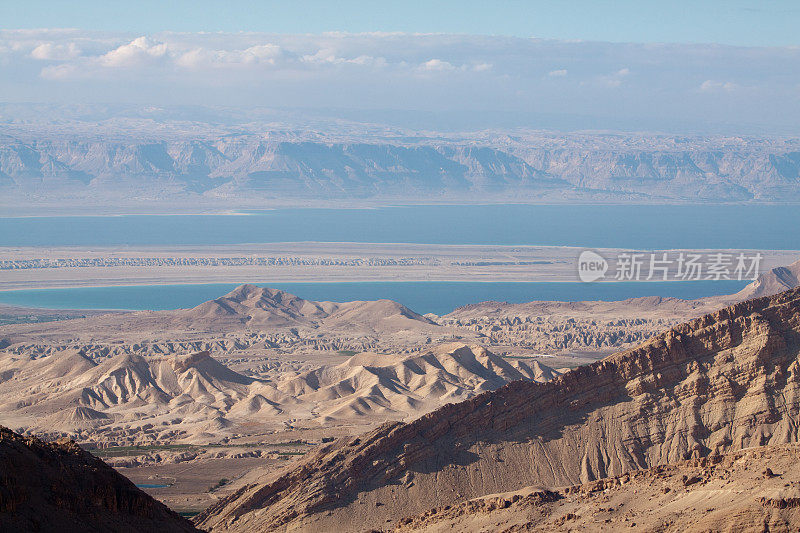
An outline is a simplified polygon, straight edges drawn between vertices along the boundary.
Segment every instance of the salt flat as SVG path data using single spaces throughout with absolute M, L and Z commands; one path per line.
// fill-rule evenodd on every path
M 434 281 L 577 282 L 577 260 L 584 248 L 553 246 L 513 246 L 413 244 L 293 242 L 280 243 L 198 246 L 194 245 L 86 247 L 0 247 L 0 290 L 47 288 L 195 283 L 295 282 Z M 671 258 L 681 252 L 708 255 L 722 252 L 736 256 L 762 254 L 761 271 L 793 262 L 800 254 L 797 250 L 688 249 L 670 251 Z M 609 260 L 609 277 L 613 278 L 617 265 L 614 258 L 623 253 L 643 253 L 646 260 L 652 252 L 611 248 L 597 248 L 597 252 Z M 674 263 L 670 268 L 671 276 L 677 267 Z

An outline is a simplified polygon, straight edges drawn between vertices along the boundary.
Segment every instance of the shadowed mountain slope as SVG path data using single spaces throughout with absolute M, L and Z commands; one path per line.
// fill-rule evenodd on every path
M 197 531 L 188 520 L 182 518 L 140 490 L 131 482 L 101 461 L 71 442 L 46 443 L 35 438 L 25 438 L 0 426 L 0 531 L 56 531 L 65 533 L 78 532 L 184 532 Z
M 57 139 L 47 134 L 0 137 L 0 187 L 8 204 L 23 197 L 29 202 L 56 201 L 67 196 L 88 205 L 93 200 L 131 203 L 133 198 L 161 198 L 164 203 L 189 205 L 218 201 L 228 206 L 264 205 L 264 201 L 285 200 L 300 206 L 302 200 L 361 199 L 408 200 L 429 199 L 485 201 L 690 201 L 796 201 L 800 196 L 797 179 L 800 171 L 796 140 L 710 136 L 683 136 L 492 131 L 462 135 L 430 131 L 374 138 L 371 134 L 293 130 L 289 135 L 278 131 L 246 133 L 237 128 L 228 134 L 219 133 L 216 123 L 209 132 L 163 136 L 164 132 L 134 132 L 118 137 L 119 121 L 114 123 L 115 139 L 93 138 L 96 134 L 64 134 L 61 122 Z

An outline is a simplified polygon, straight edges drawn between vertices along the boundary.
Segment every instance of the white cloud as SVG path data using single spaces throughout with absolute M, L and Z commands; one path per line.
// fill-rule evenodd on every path
M 599 76 L 598 81 L 601 86 L 612 88 L 617 88 L 622 86 L 623 82 L 623 78 L 627 77 L 630 73 L 630 69 L 626 67 L 618 70 L 610 75 Z
M 45 67 L 42 69 L 40 74 L 42 78 L 50 80 L 64 80 L 69 78 L 76 74 L 77 68 L 71 64 L 61 64 L 57 65 L 53 65 Z
M 735 90 L 738 86 L 734 83 L 729 81 L 723 82 L 716 81 L 712 80 L 706 80 L 700 85 L 699 90 L 703 92 L 713 92 L 724 91 L 729 92 Z
M 240 52 L 236 51 L 222 55 L 230 62 L 240 62 L 246 64 L 255 64 L 264 63 L 274 65 L 281 56 L 283 52 L 280 46 L 269 43 L 250 47 Z
M 450 62 L 438 58 L 434 58 L 424 62 L 419 65 L 419 70 L 431 72 L 450 72 L 454 71 L 471 72 L 489 72 L 494 68 L 492 63 L 483 62 L 472 64 L 466 64 L 456 65 Z
M 362 55 L 352 59 L 346 61 L 357 65 L 379 67 L 384 67 L 388 64 L 385 58 L 381 57 L 375 57 L 367 55 Z
M 214 64 L 215 58 L 207 50 L 200 48 L 196 48 L 180 54 L 175 60 L 177 65 L 186 68 L 197 68 L 210 66 Z
M 420 67 L 422 70 L 431 71 L 450 71 L 455 70 L 455 66 L 449 62 L 434 58 L 427 61 L 421 64 Z
M 50 42 L 40 44 L 33 49 L 30 54 L 32 58 L 42 60 L 58 60 L 63 61 L 76 58 L 81 55 L 81 51 L 77 44 L 73 42 L 62 44 L 51 43 Z
M 130 101 L 165 104 L 179 97 L 206 103 L 227 103 L 233 89 L 243 105 L 258 103 L 265 105 L 397 108 L 418 109 L 437 106 L 466 109 L 499 107 L 513 111 L 585 113 L 601 108 L 613 113 L 623 106 L 628 113 L 660 113 L 669 117 L 702 117 L 713 112 L 707 94 L 728 92 L 741 99 L 741 109 L 751 109 L 757 121 L 767 120 L 757 113 L 769 109 L 783 121 L 796 106 L 797 88 L 800 83 L 800 48 L 753 48 L 695 44 L 690 45 L 580 42 L 465 35 L 384 33 L 289 35 L 250 33 L 160 33 L 149 35 L 77 30 L 0 30 L 0 92 L 7 100 L 39 98 L 57 100 L 64 98 Z M 60 90 L 58 83 L 70 82 L 72 91 Z M 332 87 L 331 91 L 319 91 L 320 86 Z
M 344 57 L 337 55 L 336 49 L 327 48 L 318 50 L 315 54 L 307 54 L 301 57 L 300 61 L 307 64 L 326 65 L 343 65 L 348 64 L 353 65 L 377 67 L 382 67 L 387 65 L 386 59 L 382 57 L 374 57 L 370 55 L 363 54 L 356 57 Z
M 256 65 L 262 65 L 275 66 L 284 55 L 283 49 L 277 45 L 267 43 L 249 47 L 242 50 L 211 50 L 203 48 L 196 48 L 183 52 L 176 53 L 174 61 L 177 66 L 194 69 L 205 68 L 216 68 L 237 65 L 249 66 Z
M 101 65 L 109 67 L 130 67 L 145 64 L 151 61 L 164 57 L 167 53 L 168 49 L 168 45 L 162 42 L 156 43 L 146 36 L 142 36 L 135 39 L 129 43 L 118 47 L 99 57 L 98 60 Z

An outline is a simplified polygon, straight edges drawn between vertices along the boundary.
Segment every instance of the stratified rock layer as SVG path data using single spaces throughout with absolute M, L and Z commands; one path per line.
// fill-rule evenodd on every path
M 800 524 L 800 492 L 797 481 L 800 465 L 797 460 L 799 449 L 796 444 L 750 448 L 720 455 L 654 467 L 554 491 L 529 487 L 517 491 L 490 495 L 435 509 L 399 521 L 393 530 L 399 533 L 487 532 L 506 533 L 529 531 L 551 533 L 557 531 L 604 532 L 625 530 L 692 533 L 711 532 L 782 532 L 797 531 Z

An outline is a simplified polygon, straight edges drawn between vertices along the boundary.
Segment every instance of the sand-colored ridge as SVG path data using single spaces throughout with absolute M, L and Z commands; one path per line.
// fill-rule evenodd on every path
M 73 351 L 41 357 L 8 356 L 0 360 L 0 375 L 8 376 L 0 389 L 0 406 L 4 407 L 3 421 L 30 432 L 42 433 L 84 431 L 84 435 L 98 441 L 116 442 L 136 436 L 138 444 L 152 440 L 193 441 L 198 434 L 215 441 L 237 432 L 237 428 L 254 424 L 275 431 L 287 424 L 314 427 L 356 423 L 374 425 L 389 420 L 413 418 L 447 403 L 464 400 L 513 380 L 548 380 L 559 373 L 542 365 L 539 371 L 522 372 L 480 346 L 449 344 L 426 352 L 404 355 L 360 353 L 344 359 L 340 364 L 322 366 L 270 380 L 234 372 L 206 351 L 182 355 L 152 356 L 122 354 L 102 359 L 96 363 Z
M 774 268 L 764 273 L 734 296 L 739 299 L 743 300 L 772 295 L 795 287 L 800 286 L 800 260 L 788 265 Z
M 399 330 L 420 324 L 431 326 L 436 325 L 427 318 L 392 300 L 356 301 L 342 303 L 309 301 L 278 289 L 264 288 L 249 284 L 243 284 L 221 297 L 199 305 L 180 314 L 180 318 L 184 321 L 202 323 L 209 320 L 221 320 L 232 319 L 252 327 L 293 327 L 304 326 L 331 329 L 347 328 L 356 325 L 377 331 L 390 330 Z
M 69 350 L 78 350 L 93 359 L 121 354 L 164 355 L 203 351 L 231 353 L 278 350 L 282 352 L 336 351 L 345 350 L 354 352 L 369 351 L 396 352 L 458 340 L 469 343 L 480 342 L 481 335 L 439 325 L 399 303 L 389 300 L 343 302 L 316 302 L 305 300 L 284 291 L 244 284 L 225 295 L 192 308 L 166 311 L 144 311 L 110 314 L 39 324 L 15 324 L 0 328 L 0 340 L 8 353 L 42 356 Z
M 399 303 L 388 300 L 343 302 L 312 302 L 279 290 L 244 284 L 223 296 L 190 309 L 120 313 L 40 324 L 15 324 L 0 328 L 0 343 L 6 351 L 18 354 L 46 355 L 68 350 L 79 350 L 92 359 L 124 353 L 153 354 L 180 354 L 196 351 L 211 351 L 217 353 L 257 352 L 364 351 L 401 352 L 453 341 L 488 346 L 500 353 L 547 354 L 585 353 L 595 358 L 638 345 L 653 336 L 682 322 L 749 298 L 776 293 L 796 285 L 799 262 L 769 270 L 737 294 L 692 300 L 658 297 L 648 297 L 617 301 L 550 302 L 542 301 L 514 304 L 499 302 L 484 302 L 461 307 L 441 317 L 423 316 Z

